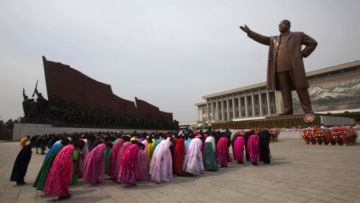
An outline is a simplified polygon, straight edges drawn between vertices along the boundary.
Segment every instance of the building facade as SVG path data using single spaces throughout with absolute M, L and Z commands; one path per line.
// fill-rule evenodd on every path
M 206 95 L 202 97 L 205 101 L 195 104 L 198 109 L 198 122 L 220 122 L 246 120 L 262 118 L 280 113 L 282 104 L 281 93 L 278 91 L 267 91 L 265 82 L 239 88 Z M 310 97 L 312 102 L 313 110 L 319 113 L 332 113 L 348 111 L 360 111 L 360 60 L 352 62 L 324 68 L 317 70 L 308 72 L 307 75 L 310 85 L 309 90 Z M 295 113 L 301 113 L 302 111 L 299 100 L 295 92 L 293 96 L 294 110 Z

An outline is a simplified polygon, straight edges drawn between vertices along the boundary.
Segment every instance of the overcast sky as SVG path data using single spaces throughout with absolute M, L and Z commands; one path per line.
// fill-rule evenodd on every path
M 319 45 L 310 57 L 305 59 L 305 66 L 307 71 L 354 61 L 360 59 L 360 0 L 307 0 L 297 1 L 253 0 L 249 1 L 233 0 L 218 1 L 212 0 L 133 0 L 129 1 L 115 0 L 92 1 L 88 0 L 63 0 L 59 1 L 39 0 L 28 1 L 8 0 L 0 0 L 0 94 L 0 120 L 22 117 L 22 88 L 25 88 L 27 94 L 31 96 L 37 79 L 39 82 L 38 89 L 47 97 L 43 66 L 41 56 L 46 56 L 48 60 L 65 63 L 69 65 L 92 78 L 111 85 L 114 93 L 122 98 L 133 101 L 135 96 L 157 106 L 163 111 L 172 112 L 175 119 L 182 121 L 195 121 L 197 117 L 197 109 L 194 104 L 201 101 L 204 95 L 265 81 L 268 48 L 251 40 L 239 29 L 239 25 L 246 24 L 253 30 L 266 35 L 278 35 L 278 24 L 283 19 L 289 19 L 292 23 L 291 31 L 303 31 L 318 41 Z

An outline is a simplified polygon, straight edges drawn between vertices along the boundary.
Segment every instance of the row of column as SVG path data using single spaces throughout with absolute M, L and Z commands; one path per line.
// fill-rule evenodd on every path
M 255 101 L 254 99 L 256 95 L 258 95 L 259 107 L 259 116 L 270 115 L 271 112 L 269 91 L 264 92 L 258 91 L 257 93 L 253 92 L 249 94 L 240 95 L 236 96 L 232 96 L 232 98 L 227 98 L 211 100 L 207 100 L 206 105 L 206 120 L 208 121 L 213 120 L 218 121 L 227 121 L 230 120 L 230 108 L 229 101 L 232 100 L 232 107 L 231 112 L 233 116 L 231 118 L 240 118 L 255 117 Z M 266 115 L 263 111 L 263 102 L 262 93 L 266 93 L 266 106 L 267 110 Z M 245 116 L 242 115 L 242 111 L 241 98 L 245 99 L 244 100 Z M 250 106 L 252 114 L 250 117 L 249 112 L 248 96 L 252 97 L 251 98 L 251 102 Z M 238 116 L 234 116 L 236 115 L 235 101 L 237 97 L 238 105 Z M 276 95 L 274 95 L 276 108 L 277 99 Z M 219 111 L 221 114 L 221 120 L 219 117 Z M 226 111 L 226 120 L 225 119 L 225 109 Z M 221 102 L 221 106 L 218 105 L 219 102 Z M 224 107 L 224 103 L 226 103 L 226 108 Z M 215 106 L 213 105 L 215 102 Z M 277 112 L 275 109 L 275 113 Z

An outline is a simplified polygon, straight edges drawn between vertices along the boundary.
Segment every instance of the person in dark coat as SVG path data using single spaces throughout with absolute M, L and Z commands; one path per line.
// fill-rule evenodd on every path
M 265 129 L 263 130 L 262 130 L 258 133 L 259 139 L 260 157 L 260 161 L 262 161 L 266 164 L 270 164 L 271 162 L 271 155 L 269 146 L 270 138 L 271 135 L 269 131 Z
M 10 181 L 12 181 L 16 182 L 17 185 L 24 185 L 25 183 L 24 178 L 26 174 L 29 163 L 31 159 L 32 151 L 32 142 L 30 142 L 30 143 L 24 146 L 19 153 L 15 161 L 10 179 Z

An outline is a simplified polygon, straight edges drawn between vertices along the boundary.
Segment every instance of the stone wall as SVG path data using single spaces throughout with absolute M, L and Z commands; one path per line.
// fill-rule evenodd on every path
M 32 136 L 36 135 L 51 134 L 69 133 L 82 132 L 121 132 L 119 131 L 127 132 L 131 132 L 135 131 L 139 133 L 148 132 L 155 132 L 153 131 L 162 132 L 168 132 L 166 131 L 155 130 L 123 129 L 115 129 L 93 128 L 86 128 L 64 127 L 55 127 L 49 124 L 32 124 L 20 123 L 16 123 L 14 124 L 12 140 L 17 141 L 18 139 L 19 141 L 22 136 L 28 135 Z

